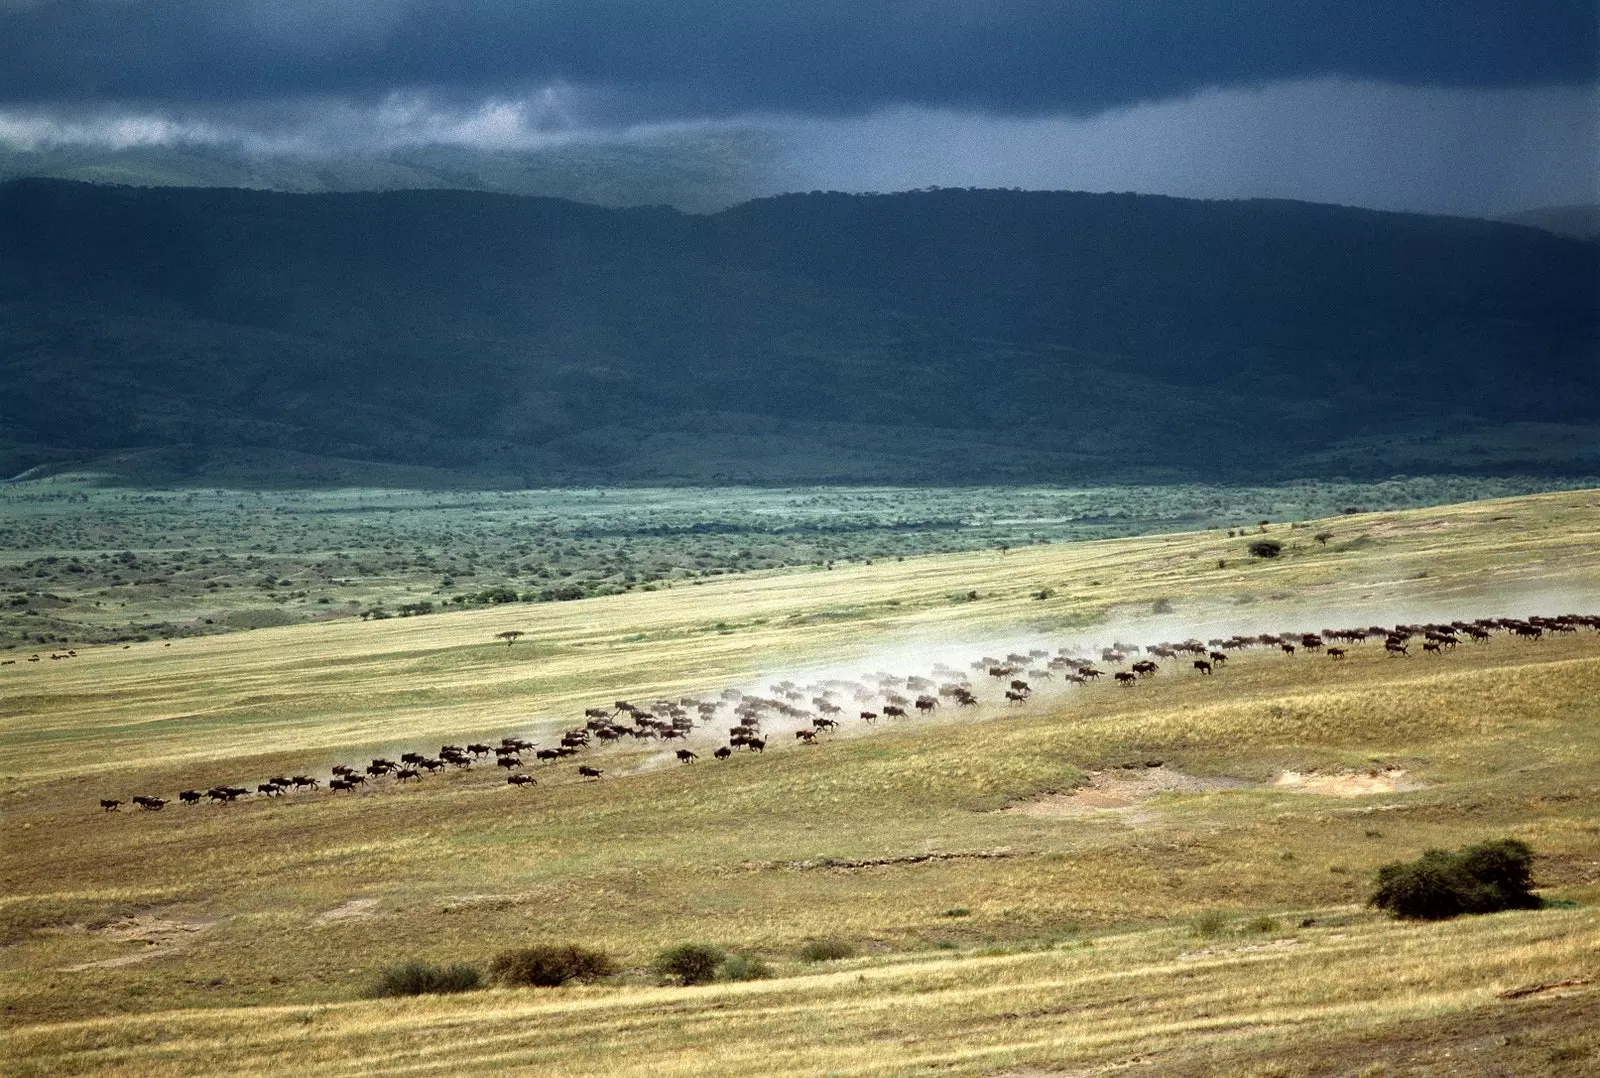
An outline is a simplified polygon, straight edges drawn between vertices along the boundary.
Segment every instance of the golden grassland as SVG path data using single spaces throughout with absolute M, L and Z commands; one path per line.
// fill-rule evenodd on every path
M 577 782 L 570 765 L 541 771 L 537 790 L 513 790 L 487 767 L 407 788 L 109 815 L 95 801 L 325 768 L 333 761 L 517 732 L 542 736 L 598 702 L 712 690 L 835 659 L 869 670 L 957 641 L 1101 639 L 1098 624 L 1160 632 L 1186 623 L 1310 629 L 1448 612 L 1498 614 L 1534 600 L 1549 614 L 1600 593 L 1600 493 L 1569 492 L 1276 528 L 1285 556 L 1250 560 L 1239 537 L 1194 533 L 725 578 L 648 594 L 363 624 L 334 623 L 112 649 L 0 669 L 1 1004 L 11 1030 L 3 1051 L 27 1073 L 427 1073 L 496 1068 L 542 1073 L 1001 1073 L 1112 1068 L 1138 1057 L 1170 1073 L 1310 1068 L 1330 1057 L 1383 1074 L 1391 1052 L 1519 1037 L 1478 1062 L 1559 1069 L 1594 1063 L 1592 987 L 1499 1001 L 1495 993 L 1521 984 L 1595 977 L 1600 872 L 1600 636 L 1464 645 L 1448 656 L 1390 660 L 1369 643 L 1342 662 L 1249 651 L 1209 679 L 1170 668 L 1139 688 L 1048 689 L 1025 708 L 986 707 L 728 761 L 666 766 L 661 748 L 596 749 L 602 782 Z M 408 958 L 483 963 L 498 950 L 545 939 L 593 942 L 638 970 L 660 946 L 695 938 L 768 957 L 778 980 L 692 989 L 655 988 L 638 971 L 612 987 L 359 1002 L 378 967 Z M 1361 909 L 1377 864 L 1501 834 L 1531 842 L 1545 895 L 1573 906 L 1436 925 L 1398 925 Z M 1057 817 L 998 811 L 1077 786 L 1089 770 L 1154 759 L 1206 781 L 1124 811 Z M 1363 770 L 1402 766 L 1420 789 L 1345 800 L 1274 788 L 1282 769 Z M 862 957 L 819 968 L 794 961 L 799 943 L 825 936 L 851 941 Z M 1190 920 L 1220 909 L 1214 937 L 1196 937 Z M 507 628 L 528 634 L 509 648 L 493 636 Z M 891 863 L 829 868 L 826 858 Z

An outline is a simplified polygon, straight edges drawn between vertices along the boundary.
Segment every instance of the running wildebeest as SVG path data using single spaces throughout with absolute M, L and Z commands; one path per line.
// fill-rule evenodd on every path
M 521 766 L 521 759 L 513 754 L 497 756 L 497 766 L 503 767 L 509 769 Z
M 1194 669 L 1205 675 L 1210 675 L 1213 669 L 1211 661 L 1203 659 L 1195 659 L 1192 664 Z
M 1119 671 L 1114 674 L 1115 680 L 1124 687 L 1131 687 L 1136 684 L 1138 679 L 1137 675 L 1126 671 Z
M 269 796 L 281 796 L 283 793 L 283 788 L 273 783 L 263 783 L 257 785 L 256 792 Z
M 800 729 L 795 731 L 794 735 L 796 739 L 807 744 L 814 744 L 817 736 L 815 729 Z
M 860 711 L 860 718 L 869 725 L 875 723 L 878 716 L 876 712 L 868 711 Z
M 882 712 L 885 716 L 895 718 L 906 718 L 906 713 L 904 708 L 896 705 L 887 705 L 883 707 Z
M 831 730 L 837 728 L 838 722 L 832 719 L 823 717 L 817 717 L 813 719 L 813 727 L 818 730 Z
M 143 809 L 153 811 L 159 811 L 168 803 L 165 799 L 158 797 L 141 795 L 132 798 L 132 803 Z
M 508 785 L 521 786 L 537 785 L 537 780 L 532 776 L 524 774 L 508 775 L 507 781 Z
M 1005 698 L 1009 703 L 1023 704 L 1027 703 L 1028 698 L 1026 694 L 1009 689 L 1005 691 Z
M 412 779 L 419 779 L 420 771 L 415 768 L 408 767 L 399 769 L 394 773 L 397 781 L 402 782 Z
M 698 758 L 696 753 L 687 749 L 679 749 L 674 752 L 678 760 L 683 763 L 689 763 Z
M 123 802 L 119 800 L 111 799 L 100 799 L 100 807 L 105 811 L 112 812 L 116 811 Z
M 601 778 L 604 770 L 586 765 L 579 765 L 577 770 L 580 777 L 597 779 Z
M 198 791 L 192 790 L 186 790 L 179 793 L 178 797 L 181 802 L 191 805 L 200 803 L 204 795 Z
M 297 789 L 306 787 L 315 788 L 320 786 L 320 781 L 313 777 L 301 775 L 296 775 L 290 780 L 292 785 Z
M 721 746 L 713 752 L 713 756 L 719 760 L 725 760 L 731 757 L 733 751 L 731 747 L 727 746 Z
M 1330 647 L 1326 649 L 1326 654 L 1333 660 L 1343 659 L 1347 654 L 1345 649 L 1340 647 Z

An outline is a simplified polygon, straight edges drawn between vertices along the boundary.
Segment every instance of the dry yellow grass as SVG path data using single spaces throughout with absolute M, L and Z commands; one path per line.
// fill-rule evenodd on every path
M 1212 534 L 1158 537 L 762 576 L 575 603 L 362 624 L 330 624 L 94 652 L 0 670 L 0 837 L 4 843 L 0 1004 L 17 1030 L 6 1050 L 41 1073 L 396 1072 L 515 1066 L 545 1073 L 898 1073 L 1105 1065 L 1146 1052 L 1170 1061 L 1305 1055 L 1334 1038 L 1495 1011 L 1498 988 L 1592 973 L 1593 907 L 1414 927 L 1354 913 L 1378 863 L 1507 833 L 1532 842 L 1548 894 L 1591 903 L 1600 883 L 1600 636 L 1464 646 L 1445 658 L 1387 659 L 1369 645 L 1342 663 L 1248 652 L 1210 679 L 1167 672 L 1136 689 L 1050 690 L 1025 709 L 946 716 L 725 763 L 661 766 L 657 750 L 599 750 L 608 779 L 580 785 L 565 767 L 528 792 L 475 770 L 404 790 L 102 816 L 96 798 L 248 780 L 381 752 L 568 724 L 587 704 L 699 691 L 824 660 L 914 656 L 940 642 L 1085 637 L 1073 627 L 1176 605 L 1166 623 L 1237 620 L 1277 628 L 1366 623 L 1416 610 L 1496 611 L 1535 592 L 1579 598 L 1600 593 L 1600 496 L 1579 492 L 1334 521 L 1279 535 L 1292 549 L 1279 561 L 1241 563 L 1242 540 Z M 349 1002 L 379 966 L 402 958 L 477 962 L 528 939 L 587 939 L 640 966 L 662 945 L 697 938 L 768 955 L 789 976 L 798 943 L 825 935 L 853 940 L 867 955 L 843 973 L 697 990 L 626 988 L 491 994 L 422 1002 Z M 1226 788 L 1164 794 L 1129 811 L 1063 819 L 995 811 L 1078 783 L 1085 770 L 1154 757 L 1183 772 L 1232 779 Z M 1283 769 L 1365 770 L 1394 764 L 1419 781 L 1415 791 L 1336 801 L 1270 786 Z M 1351 923 L 1286 932 L 1300 942 L 1261 949 L 1244 916 L 1271 915 L 1286 930 L 1314 907 Z M 1222 940 L 1202 944 L 1171 925 L 1217 907 L 1239 912 Z M 902 860 L 857 870 L 808 865 L 824 858 Z M 528 633 L 510 648 L 492 638 L 507 627 Z

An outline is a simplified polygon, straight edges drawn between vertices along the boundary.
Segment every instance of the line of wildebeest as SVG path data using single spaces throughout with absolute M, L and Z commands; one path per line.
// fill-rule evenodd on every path
M 592 748 L 624 740 L 678 742 L 727 711 L 735 721 L 712 757 L 725 761 L 737 751 L 763 753 L 769 744 L 763 725 L 798 724 L 793 738 L 807 745 L 839 729 L 851 709 L 864 724 L 934 712 L 944 703 L 976 708 L 980 701 L 969 674 L 937 662 L 927 675 L 864 674 L 859 680 L 829 679 L 803 686 L 787 680 L 769 686 L 770 697 L 725 687 L 714 699 L 688 697 L 640 706 L 624 700 L 584 710 L 584 724 L 564 731 L 556 745 L 542 748 L 520 737 L 504 737 L 496 744 L 442 745 L 436 755 L 408 751 L 395 760 L 377 757 L 364 766 L 334 765 L 325 787 L 332 792 L 352 792 L 386 778 L 395 786 L 451 769 L 466 770 L 493 757 L 512 787 L 533 787 L 538 779 L 524 771 L 525 757 L 550 766 Z M 1506 618 L 1230 637 L 1139 646 L 1119 642 L 1100 650 L 1098 659 L 1062 647 L 1054 654 L 1044 649 L 973 660 L 971 670 L 998 682 L 1008 705 L 1023 705 L 1033 696 L 1033 683 L 1056 680 L 1083 686 L 1107 675 L 1099 664 L 1128 667 L 1109 672 L 1116 683 L 1129 689 L 1161 670 L 1156 659 L 1188 661 L 1191 670 L 1208 677 L 1228 662 L 1229 653 L 1259 647 L 1274 648 L 1291 658 L 1299 652 L 1322 653 L 1337 661 L 1347 657 L 1349 647 L 1380 638 L 1386 655 L 1407 658 L 1417 642 L 1424 654 L 1441 656 L 1463 641 L 1487 643 L 1497 631 L 1535 642 L 1547 634 L 1572 634 L 1585 627 L 1600 633 L 1600 615 L 1567 615 L 1554 617 Z M 252 788 L 222 785 L 177 793 L 178 802 L 227 804 L 250 795 L 270 798 L 323 788 L 324 782 L 310 775 L 274 776 Z M 131 798 L 131 805 L 156 812 L 171 802 L 166 798 L 141 794 Z M 579 778 L 600 780 L 605 770 L 588 764 L 577 765 Z M 675 757 L 685 765 L 700 759 L 695 750 L 675 748 Z M 101 808 L 109 812 L 120 809 L 121 800 L 101 799 Z

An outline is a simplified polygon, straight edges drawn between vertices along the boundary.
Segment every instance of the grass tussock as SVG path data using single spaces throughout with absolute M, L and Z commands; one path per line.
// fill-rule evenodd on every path
M 557 987 L 571 983 L 588 983 L 616 974 L 618 967 L 614 959 L 604 951 L 574 944 L 544 944 L 499 953 L 492 961 L 490 967 L 491 976 L 502 985 L 517 987 Z
M 480 987 L 483 978 L 478 968 L 465 964 L 439 966 L 421 961 L 411 961 L 383 969 L 366 994 L 371 998 L 448 994 L 470 991 Z

